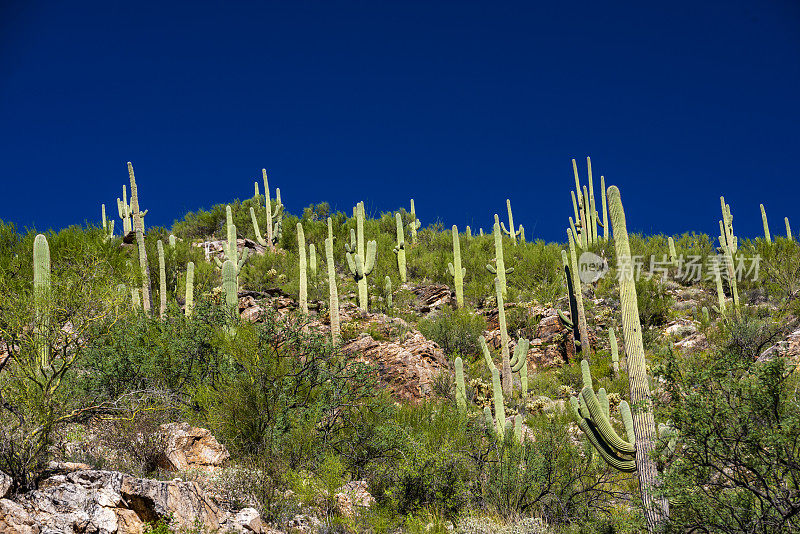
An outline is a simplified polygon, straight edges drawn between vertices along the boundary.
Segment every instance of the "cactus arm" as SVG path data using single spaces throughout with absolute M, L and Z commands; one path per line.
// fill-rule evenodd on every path
M 577 398 L 571 396 L 570 401 L 570 410 L 579 427 L 592 445 L 600 454 L 604 461 L 616 469 L 622 472 L 635 472 L 637 468 L 634 460 L 618 456 L 599 439 L 594 430 L 589 424 L 586 419 L 581 416 L 579 411 Z
M 495 365 L 492 358 L 487 342 L 483 336 L 478 337 L 480 348 L 481 346 L 483 356 L 489 370 L 495 369 Z
M 762 219 L 765 240 L 770 243 L 772 242 L 768 224 L 767 216 L 765 210 L 764 205 L 760 203 L 760 208 Z
M 266 247 L 269 246 L 268 242 L 263 237 L 260 232 L 259 224 L 253 207 L 250 207 L 250 212 L 251 220 L 257 242 L 262 246 Z
M 373 272 L 375 266 L 376 260 L 377 248 L 377 244 L 375 240 L 367 242 L 367 255 L 366 264 L 363 270 L 363 274 L 365 277 L 369 275 Z

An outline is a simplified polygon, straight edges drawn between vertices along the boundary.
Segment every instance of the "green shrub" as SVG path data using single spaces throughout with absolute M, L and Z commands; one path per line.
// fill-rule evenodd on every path
M 441 313 L 430 319 L 421 319 L 418 325 L 420 330 L 425 337 L 438 343 L 448 357 L 452 359 L 459 355 L 470 360 L 476 358 L 480 353 L 477 337 L 482 336 L 487 327 L 486 321 L 484 317 L 466 309 L 444 309 Z

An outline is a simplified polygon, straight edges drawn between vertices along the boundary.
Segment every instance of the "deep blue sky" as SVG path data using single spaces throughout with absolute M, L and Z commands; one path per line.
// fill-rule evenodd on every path
M 324 200 L 345 211 L 362 198 L 372 213 L 397 209 L 414 196 L 421 221 L 489 228 L 495 211 L 505 218 L 505 198 L 511 196 L 516 221 L 525 224 L 527 236 L 562 241 L 571 210 L 572 157 L 592 156 L 594 171 L 620 186 L 630 228 L 650 232 L 717 231 L 720 193 L 732 204 L 736 232 L 744 236 L 760 234 L 759 202 L 766 204 L 773 234 L 782 233 L 784 215 L 800 230 L 798 178 L 800 137 L 800 1 L 547 2 L 381 1 L 361 2 L 153 2 L 0 0 L 0 218 L 40 229 L 99 220 L 101 201 L 115 214 L 115 200 L 127 178 L 125 161 L 133 161 L 148 224 L 169 225 L 187 211 L 253 195 L 253 182 L 265 166 L 291 212 Z

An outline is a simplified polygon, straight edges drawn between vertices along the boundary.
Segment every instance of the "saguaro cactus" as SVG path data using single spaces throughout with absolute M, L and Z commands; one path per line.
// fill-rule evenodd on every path
M 33 253 L 33 264 L 34 306 L 35 313 L 34 332 L 35 345 L 40 369 L 44 369 L 50 364 L 50 354 L 49 334 L 51 302 L 51 271 L 49 243 L 44 235 L 39 234 L 34 238 Z
M 397 256 L 398 267 L 401 283 L 405 283 L 407 274 L 406 271 L 406 260 L 405 243 L 402 218 L 401 214 L 399 212 L 395 214 L 396 222 L 397 245 L 394 247 L 394 251 Z
M 562 263 L 564 271 L 568 295 L 570 317 L 568 320 L 560 310 L 557 312 L 562 323 L 568 330 L 572 332 L 573 340 L 573 345 L 576 353 L 580 352 L 582 344 L 580 328 L 578 326 L 578 311 L 576 293 L 573 284 L 573 277 L 567 252 L 563 250 L 561 251 L 562 259 Z
M 128 203 L 126 186 L 122 185 L 123 193 L 123 199 L 117 198 L 118 214 L 123 223 L 123 237 L 132 231 L 131 211 L 129 203 Z
M 469 240 L 472 238 L 472 234 L 470 226 L 468 224 L 465 229 L 465 235 L 467 240 Z
M 726 204 L 724 197 L 722 195 L 720 198 L 722 217 L 721 246 L 727 246 L 731 248 L 731 252 L 735 254 L 738 249 L 738 240 L 733 232 L 732 219 L 733 219 L 730 205 Z
M 311 243 L 308 248 L 309 257 L 308 266 L 309 271 L 311 275 L 312 280 L 316 280 L 317 274 L 317 268 L 316 251 L 315 244 Z
M 144 239 L 144 227 L 143 218 L 147 211 L 142 212 L 140 209 L 137 185 L 135 179 L 133 168 L 131 162 L 127 162 L 130 184 L 131 195 L 130 208 L 134 229 L 136 233 L 136 237 L 142 281 L 142 298 L 143 308 L 145 312 L 149 313 L 151 309 L 151 286 L 148 262 Z
M 421 223 L 416 216 L 414 199 L 412 198 L 410 201 L 410 205 L 412 221 L 408 225 L 411 233 L 412 243 L 417 243 L 417 230 L 421 227 Z
M 495 274 L 500 283 L 503 296 L 507 295 L 507 290 L 506 275 L 512 273 L 515 268 L 506 268 L 504 262 L 501 230 L 497 215 L 495 215 L 495 221 L 493 230 L 496 258 L 496 265 L 487 264 L 486 268 L 490 273 Z
M 296 226 L 298 246 L 299 264 L 299 305 L 302 312 L 307 315 L 308 311 L 307 282 L 307 271 L 306 248 L 304 232 L 302 224 L 298 222 Z
M 250 209 L 251 219 L 256 237 L 256 241 L 263 246 L 268 246 L 274 250 L 280 238 L 280 232 L 282 228 L 282 222 L 283 206 L 280 197 L 280 190 L 276 188 L 276 205 L 273 212 L 270 196 L 270 192 L 266 170 L 262 168 L 262 172 L 265 194 L 265 203 L 266 213 L 267 231 L 266 240 L 261 234 L 257 218 L 253 208 Z M 255 194 L 259 197 L 258 183 L 255 181 Z
M 678 260 L 675 246 L 673 238 L 670 236 L 668 239 L 669 258 L 673 266 L 678 266 Z
M 193 262 L 188 262 L 187 265 L 185 299 L 185 316 L 189 317 L 192 315 L 194 307 L 194 274 L 195 266 Z
M 159 271 L 159 291 L 160 303 L 159 314 L 161 319 L 165 318 L 167 303 L 167 288 L 164 250 L 162 240 L 157 240 L 157 247 Z
M 459 235 L 457 225 L 452 225 L 452 233 L 454 257 L 453 263 L 448 263 L 448 269 L 454 280 L 457 307 L 463 307 L 464 303 L 463 294 L 463 279 L 467 270 L 461 266 L 461 256 Z
M 222 272 L 222 286 L 225 296 L 226 308 L 234 315 L 238 308 L 238 292 L 237 267 L 233 260 L 228 259 L 223 263 Z
M 227 240 L 223 248 L 224 256 L 226 260 L 231 260 L 236 268 L 237 277 L 239 272 L 249 256 L 249 248 L 244 247 L 240 254 L 238 250 L 237 237 L 237 231 L 236 227 L 233 223 L 232 212 L 230 205 L 226 205 L 226 218 Z M 218 267 L 222 268 L 225 263 L 216 256 L 215 261 Z
M 623 270 L 620 274 L 619 281 L 622 317 L 623 335 L 626 350 L 631 402 L 638 409 L 633 416 L 633 425 L 635 436 L 635 461 L 639 477 L 640 487 L 648 529 L 652 532 L 670 515 L 666 498 L 653 496 L 657 475 L 656 466 L 651 454 L 654 449 L 656 433 L 644 351 L 635 284 L 631 270 Z M 612 185 L 608 190 L 608 197 L 610 206 L 614 239 L 618 262 L 622 265 L 631 265 L 631 255 L 625 217 L 618 188 Z
M 512 373 L 518 373 L 520 380 L 522 397 L 525 398 L 528 392 L 528 379 L 527 354 L 531 343 L 526 338 L 520 338 L 517 343 L 514 350 L 513 356 L 510 361 L 510 368 Z
M 786 236 L 789 241 L 793 240 L 792 234 L 788 217 L 785 217 L 784 222 L 785 220 Z
M 517 236 L 520 235 L 520 231 L 515 229 L 510 201 L 510 199 L 507 199 L 507 208 L 509 224 L 508 230 L 502 222 L 501 224 L 501 228 L 503 232 L 510 236 L 515 246 L 517 242 Z
M 569 229 L 567 230 L 570 252 L 570 256 L 571 266 L 570 270 L 572 277 L 573 290 L 575 297 L 578 323 L 577 324 L 580 334 L 580 350 L 585 354 L 589 354 L 591 350 L 588 335 L 588 329 L 583 302 L 581 284 L 578 268 L 577 257 L 575 246 L 574 237 Z
M 763 204 L 760 204 L 760 208 L 762 219 L 765 240 L 771 244 L 771 237 L 769 229 L 767 217 L 764 206 Z
M 612 377 L 619 377 L 619 360 L 618 345 L 616 336 L 614 328 L 609 328 L 609 340 L 611 353 L 612 365 Z
M 504 301 L 502 293 L 502 289 L 498 278 L 495 278 L 495 290 L 498 309 L 498 316 L 501 338 L 501 347 L 503 379 L 503 390 L 507 396 L 511 397 L 513 390 L 513 385 L 511 373 L 511 369 L 509 349 L 509 338 L 507 328 L 506 318 L 504 308 Z
M 339 304 L 333 250 L 333 241 L 332 237 L 328 237 L 325 241 L 326 260 L 329 288 L 329 310 L 332 340 L 335 344 L 340 340 Z
M 391 279 L 388 275 L 385 278 L 384 288 L 385 296 L 385 300 L 387 309 L 391 309 L 393 306 L 393 291 Z
M 579 396 L 570 398 L 570 405 L 572 414 L 581 429 L 594 447 L 608 464 L 617 469 L 624 472 L 634 472 L 637 468 L 635 457 L 638 460 L 633 420 L 630 408 L 627 402 L 623 400 L 619 406 L 626 432 L 627 440 L 620 437 L 611 425 L 609 403 L 605 389 L 601 388 L 596 395 L 593 389 L 588 363 L 585 359 L 581 362 L 584 386 Z
M 607 241 L 608 239 L 609 229 L 607 213 L 606 189 L 604 177 L 605 176 L 601 175 L 601 190 L 602 212 L 603 240 Z
M 102 223 L 104 232 L 104 238 L 106 241 L 114 237 L 114 226 L 115 220 L 107 220 L 106 213 L 105 204 L 101 204 L 102 219 Z
M 464 378 L 463 363 L 462 357 L 456 357 L 454 362 L 455 370 L 455 374 L 456 392 L 455 390 L 456 403 L 459 411 L 462 415 L 466 415 L 466 391 Z
M 345 244 L 346 253 L 346 257 L 351 274 L 358 285 L 359 297 L 359 306 L 364 312 L 368 311 L 368 295 L 367 276 L 372 273 L 375 265 L 377 246 L 376 241 L 368 241 L 367 246 L 366 255 L 364 249 L 364 206 L 362 201 L 356 207 L 356 215 L 357 231 L 355 234 L 351 229 L 351 244 Z

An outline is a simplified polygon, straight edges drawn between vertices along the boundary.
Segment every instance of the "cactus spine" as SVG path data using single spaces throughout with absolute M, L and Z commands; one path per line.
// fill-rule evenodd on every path
M 332 237 L 328 237 L 325 241 L 326 260 L 329 286 L 329 311 L 332 341 L 336 344 L 340 338 L 339 306 L 336 280 L 336 275 L 333 252 L 333 241 Z
M 237 276 L 249 256 L 249 248 L 244 247 L 241 253 L 238 252 L 237 231 L 236 227 L 233 223 L 232 212 L 230 205 L 226 205 L 226 219 L 227 239 L 226 243 L 223 247 L 224 256 L 226 260 L 231 260 L 236 268 Z M 222 260 L 215 256 L 215 263 L 221 268 L 225 265 Z
M 466 415 L 466 391 L 464 378 L 463 363 L 462 357 L 457 356 L 454 363 L 455 369 L 455 374 L 456 392 L 455 390 L 456 403 L 459 411 L 462 415 Z
M 136 238 L 142 281 L 142 298 L 143 308 L 145 312 L 149 313 L 151 309 L 151 286 L 148 262 L 144 239 L 144 227 L 143 218 L 147 211 L 141 212 L 139 204 L 138 191 L 131 161 L 127 162 L 130 184 L 131 195 L 130 208 L 134 229 L 136 233 Z
M 450 273 L 454 278 L 455 291 L 456 295 L 456 303 L 459 308 L 464 306 L 463 289 L 463 279 L 467 270 L 461 266 L 461 257 L 459 233 L 456 225 L 452 225 L 452 233 L 454 257 L 453 263 L 448 263 L 448 269 Z
M 296 226 L 297 234 L 299 261 L 299 305 L 302 312 L 307 315 L 308 311 L 307 282 L 307 271 L 306 248 L 304 232 L 302 224 L 298 222 Z
M 578 397 L 570 397 L 571 412 L 579 426 L 594 447 L 608 464 L 623 472 L 634 472 L 637 468 L 636 462 L 638 458 L 633 420 L 630 408 L 627 402 L 623 400 L 619 406 L 626 432 L 627 440 L 620 437 L 611 424 L 609 404 L 606 392 L 602 387 L 595 395 L 593 388 L 588 363 L 585 359 L 581 363 L 584 386 Z
M 762 219 L 765 240 L 770 243 L 772 242 L 771 239 L 766 212 L 763 204 L 760 204 L 760 208 Z
M 165 261 L 164 250 L 162 240 L 157 240 L 157 247 L 159 271 L 159 293 L 160 301 L 159 314 L 161 319 L 165 318 L 167 303 L 167 295 Z
M 618 345 L 616 336 L 614 328 L 609 328 L 609 340 L 611 353 L 612 365 L 612 377 L 620 377 L 619 366 L 619 360 Z
M 495 215 L 495 221 L 493 230 L 496 258 L 496 266 L 492 266 L 491 264 L 487 264 L 486 267 L 489 272 L 496 275 L 504 296 L 507 294 L 507 290 L 506 275 L 512 273 L 514 269 L 505 267 L 503 254 L 502 237 L 501 230 L 497 215 Z
M 509 226 L 507 230 L 505 226 L 502 222 L 501 227 L 503 232 L 510 236 L 515 246 L 517 242 L 517 236 L 520 235 L 520 230 L 516 230 L 514 224 L 513 220 L 513 216 L 510 201 L 510 199 L 507 199 L 507 210 L 508 214 Z
M 190 261 L 187 265 L 186 280 L 185 305 L 185 316 L 189 317 L 192 315 L 194 307 L 194 273 L 195 267 L 194 263 Z
M 410 203 L 411 215 L 412 221 L 408 224 L 411 233 L 412 243 L 417 244 L 417 230 L 421 227 L 421 223 L 416 216 L 414 199 L 410 199 Z
M 580 336 L 580 350 L 585 354 L 589 354 L 591 350 L 588 335 L 588 329 L 583 302 L 581 284 L 579 275 L 575 245 L 575 240 L 571 230 L 567 230 L 570 253 L 570 260 L 571 264 L 570 271 L 572 278 L 573 291 L 575 298 L 578 323 L 577 324 Z M 575 319 L 572 318 L 574 324 Z
M 34 238 L 33 253 L 33 277 L 35 318 L 34 337 L 36 350 L 39 360 L 39 368 L 43 370 L 50 364 L 50 352 L 49 335 L 51 300 L 51 271 L 49 243 L 44 235 L 39 234 Z
M 636 449 L 635 460 L 639 476 L 640 488 L 649 531 L 653 532 L 669 515 L 669 507 L 666 498 L 653 497 L 652 490 L 656 485 L 657 472 L 655 463 L 651 456 L 656 438 L 656 432 L 652 409 L 652 403 L 647 375 L 647 370 L 643 345 L 636 290 L 632 271 L 621 271 L 619 281 L 621 301 L 623 336 L 626 350 L 631 402 L 638 410 L 633 416 Z M 631 265 L 631 256 L 624 212 L 618 188 L 612 185 L 608 190 L 615 246 L 619 264 Z
M 784 218 L 786 230 L 786 236 L 789 241 L 793 240 L 789 221 L 788 217 Z
M 397 256 L 397 260 L 401 283 L 405 283 L 407 274 L 406 271 L 406 262 L 405 243 L 402 218 L 401 214 L 399 212 L 395 214 L 396 224 L 397 244 L 394 248 L 394 251 Z
M 114 220 L 108 220 L 106 216 L 106 211 L 105 204 L 101 204 L 102 219 L 102 223 L 104 232 L 104 240 L 108 240 L 114 237 Z
M 351 230 L 351 244 L 345 244 L 346 252 L 346 257 L 351 274 L 358 285 L 359 301 L 359 306 L 364 312 L 368 311 L 368 294 L 367 277 L 374 270 L 377 248 L 376 241 L 368 241 L 367 246 L 366 255 L 364 249 L 364 206 L 363 202 L 359 202 L 355 209 L 356 213 L 357 234 Z

